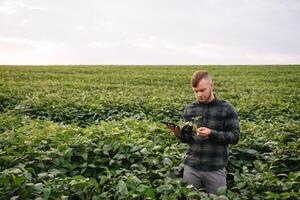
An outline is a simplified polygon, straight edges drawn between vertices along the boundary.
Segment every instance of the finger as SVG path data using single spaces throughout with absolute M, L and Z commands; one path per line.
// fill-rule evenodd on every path
M 202 128 L 198 128 L 197 131 L 197 132 L 202 133 L 206 130 Z
M 201 133 L 197 132 L 197 136 L 204 136 L 203 133 Z
M 197 131 L 197 135 L 204 136 L 206 136 L 208 134 L 204 131 Z
M 174 127 L 173 129 L 174 131 L 178 131 L 181 130 L 176 127 Z

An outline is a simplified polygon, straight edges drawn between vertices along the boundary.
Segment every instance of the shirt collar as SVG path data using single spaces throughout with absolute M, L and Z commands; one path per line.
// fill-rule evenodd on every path
M 214 95 L 214 98 L 211 102 L 207 103 L 202 103 L 198 101 L 196 101 L 200 104 L 202 104 L 207 105 L 216 103 L 220 100 L 215 96 L 217 95 Z

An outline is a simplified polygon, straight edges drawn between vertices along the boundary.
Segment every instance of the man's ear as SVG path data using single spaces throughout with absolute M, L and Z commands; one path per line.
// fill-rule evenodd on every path
M 195 92 L 196 88 L 195 87 L 191 87 L 193 92 Z

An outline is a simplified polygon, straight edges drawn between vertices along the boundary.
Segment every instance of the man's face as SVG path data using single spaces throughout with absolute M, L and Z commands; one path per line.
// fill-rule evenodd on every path
M 207 103 L 213 100 L 214 97 L 212 92 L 213 90 L 213 85 L 210 80 L 204 79 L 203 79 L 198 83 L 197 87 L 192 87 L 193 90 L 196 97 L 199 102 L 203 103 Z

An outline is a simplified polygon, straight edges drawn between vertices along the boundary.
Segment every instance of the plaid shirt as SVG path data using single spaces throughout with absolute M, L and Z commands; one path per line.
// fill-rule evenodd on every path
M 184 120 L 194 122 L 199 127 L 206 127 L 212 130 L 211 134 L 207 137 L 203 137 L 195 135 L 184 135 L 180 138 L 182 142 L 187 143 L 189 147 L 187 154 L 183 163 L 193 168 L 206 171 L 217 170 L 226 167 L 228 162 L 228 144 L 237 144 L 239 139 L 239 125 L 237 113 L 232 105 L 222 100 L 216 98 L 211 102 L 206 104 L 196 101 L 186 106 L 183 115 Z

